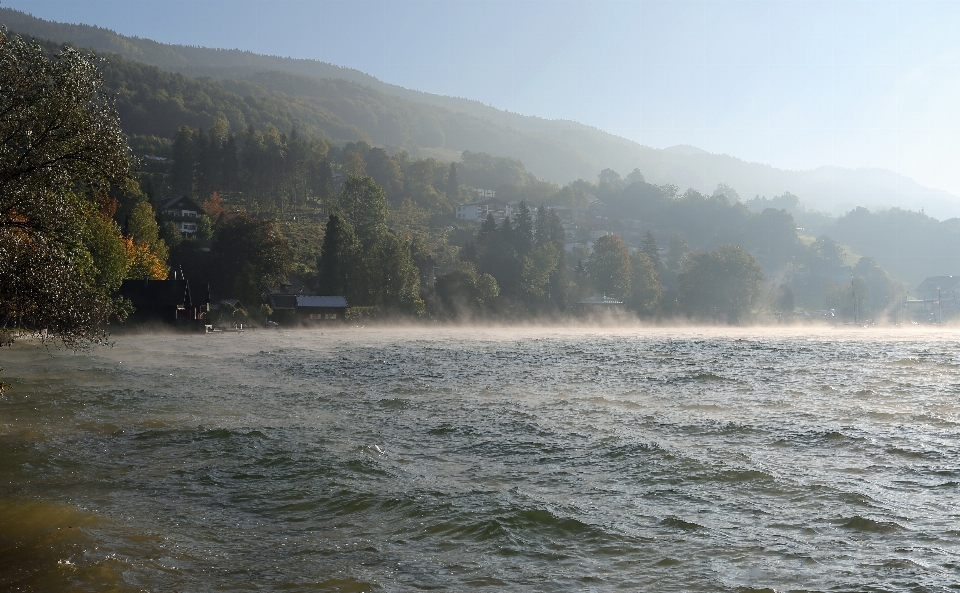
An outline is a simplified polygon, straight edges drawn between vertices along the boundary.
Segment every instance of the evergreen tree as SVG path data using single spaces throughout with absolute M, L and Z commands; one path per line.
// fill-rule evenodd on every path
M 565 243 L 565 232 L 559 216 L 554 209 L 548 208 L 542 205 L 538 208 L 535 232 L 536 245 L 539 246 L 548 243 L 552 243 L 562 250 Z
M 352 231 L 345 224 L 337 214 L 330 214 L 326 225 L 321 254 L 317 263 L 319 292 L 324 295 L 337 296 L 345 296 L 349 294 L 348 285 L 351 276 L 350 272 L 352 267 L 357 264 L 353 256 L 354 246 L 354 239 Z
M 645 234 L 641 243 L 640 251 L 648 256 L 652 263 L 657 267 L 658 271 L 663 270 L 665 267 L 661 259 L 659 252 L 659 248 L 655 238 L 649 230 Z
M 478 258 L 476 244 L 473 242 L 467 241 L 459 253 L 459 260 L 463 262 L 471 262 L 475 264 L 478 262 Z
M 568 271 L 564 261 L 565 257 L 565 232 L 559 216 L 555 210 L 541 205 L 538 210 L 535 232 L 535 240 L 538 248 L 548 244 L 554 245 L 557 250 L 558 261 L 551 274 L 546 289 L 547 295 L 552 304 L 552 308 L 556 310 L 564 310 L 566 306 L 568 289 Z
M 513 243 L 518 255 L 523 256 L 529 253 L 533 247 L 534 243 L 534 232 L 532 216 L 528 207 L 525 201 L 520 201 L 515 217 L 515 225 Z
M 492 214 L 488 214 L 487 216 L 481 224 L 477 234 L 477 245 L 484 245 L 493 240 L 493 237 L 498 233 L 498 228 L 495 220 Z

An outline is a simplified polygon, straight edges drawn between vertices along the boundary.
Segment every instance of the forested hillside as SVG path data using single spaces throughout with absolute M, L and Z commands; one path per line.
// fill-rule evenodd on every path
M 16 32 L 90 48 L 186 76 L 225 81 L 224 88 L 242 98 L 269 99 L 283 111 L 267 118 L 281 129 L 290 128 L 275 122 L 296 119 L 338 141 L 365 139 L 374 144 L 403 149 L 414 155 L 454 159 L 464 149 L 522 160 L 533 174 L 561 185 L 580 178 L 593 180 L 600 171 L 609 167 L 625 175 L 638 166 L 649 181 L 659 184 L 671 183 L 709 194 L 720 182 L 736 187 L 744 199 L 792 192 L 809 208 L 840 215 L 856 207 L 921 209 L 939 219 L 960 216 L 960 199 L 948 193 L 923 187 L 910 179 L 885 170 L 824 167 L 809 171 L 790 171 L 684 146 L 656 150 L 577 122 L 544 119 L 511 113 L 471 100 L 425 93 L 388 84 L 360 71 L 316 61 L 258 55 L 250 52 L 170 45 L 122 35 L 97 27 L 49 22 L 13 10 L 0 8 L 0 21 Z M 202 108 L 189 123 L 202 126 L 218 113 Z M 224 113 L 233 126 L 241 118 Z
M 218 295 L 241 294 L 254 303 L 278 282 L 281 272 L 245 272 L 245 262 L 222 263 L 237 250 L 220 240 L 219 213 L 244 211 L 277 223 L 262 232 L 279 234 L 297 277 L 317 288 L 324 275 L 322 246 L 333 222 L 323 220 L 344 206 L 341 184 L 367 178 L 362 200 L 382 200 L 380 222 L 367 234 L 356 231 L 357 217 L 340 216 L 335 236 L 352 237 L 342 260 L 375 271 L 381 252 L 410 254 L 396 260 L 405 282 L 385 293 L 376 277 L 395 278 L 384 268 L 360 284 L 342 281 L 343 291 L 361 305 L 452 316 L 478 309 L 504 315 L 560 313 L 595 290 L 618 296 L 642 314 L 686 313 L 738 321 L 745 311 L 714 311 L 709 288 L 684 266 L 740 266 L 746 275 L 766 274 L 767 302 L 759 301 L 759 291 L 747 300 L 769 310 L 788 311 L 787 302 L 814 309 L 848 302 L 850 268 L 872 288 L 863 309 L 880 314 L 896 305 L 904 290 L 882 270 L 888 268 L 912 287 L 924 276 L 949 273 L 950 258 L 922 257 L 926 247 L 948 254 L 958 239 L 954 221 L 941 223 L 917 213 L 855 211 L 839 220 L 808 211 L 793 194 L 744 200 L 730 184 L 719 184 L 714 191 L 683 190 L 683 175 L 661 182 L 670 169 L 634 170 L 623 178 L 612 168 L 562 185 L 541 178 L 520 159 L 497 155 L 497 143 L 515 146 L 541 140 L 481 119 L 388 95 L 351 81 L 313 78 L 277 71 L 252 73 L 241 79 L 192 78 L 112 54 L 98 61 L 106 93 L 114 98 L 120 122 L 143 166 L 139 173 L 142 192 L 156 210 L 165 196 L 184 194 L 205 205 L 197 233 L 187 240 L 161 227 L 170 255 L 169 266 L 212 281 Z M 456 205 L 472 198 L 475 188 L 494 189 L 501 200 L 524 204 L 528 220 L 518 212 L 476 229 L 452 216 Z M 535 231 L 531 222 L 554 211 L 535 208 L 539 205 L 568 209 L 565 226 Z M 415 267 L 424 286 L 434 268 L 443 272 L 435 293 L 425 288 L 415 299 L 411 294 Z M 128 220 L 135 203 L 121 200 L 115 218 L 123 232 L 135 237 Z M 554 144 L 528 148 L 542 160 L 567 163 Z M 843 247 L 829 237 L 839 239 L 867 258 L 846 263 Z M 423 146 L 463 146 L 437 159 Z M 807 245 L 796 230 L 801 223 L 821 238 Z M 914 215 L 907 234 L 897 234 L 905 215 Z M 59 51 L 58 43 L 40 41 L 50 57 Z M 725 156 L 732 176 L 738 171 L 737 161 Z M 680 297 L 696 289 L 706 297 Z M 671 151 L 694 157 L 698 151 Z

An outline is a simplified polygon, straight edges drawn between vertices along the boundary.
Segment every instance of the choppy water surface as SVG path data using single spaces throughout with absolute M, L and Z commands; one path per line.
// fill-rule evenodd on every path
M 258 332 L 239 335 L 120 337 L 113 348 L 75 354 L 21 346 L 0 352 L 12 392 L 0 400 L 0 591 L 409 591 L 413 590 L 580 591 L 945 590 L 960 583 L 960 407 L 960 334 L 870 330 L 793 332 L 669 330 L 623 332 L 357 329 L 325 332 Z

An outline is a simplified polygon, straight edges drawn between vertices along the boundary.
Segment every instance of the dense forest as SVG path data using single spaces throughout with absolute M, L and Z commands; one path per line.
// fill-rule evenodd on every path
M 730 196 L 734 189 L 721 185 L 712 195 L 647 183 L 638 169 L 626 177 L 605 169 L 595 182 L 580 180 L 562 187 L 536 178 L 519 161 L 465 151 L 459 162 L 412 158 L 402 150 L 393 154 L 360 140 L 337 146 L 325 140 L 270 128 L 229 133 L 226 123 L 216 120 L 210 130 L 182 127 L 170 143 L 169 161 L 149 161 L 140 175 L 146 195 L 183 193 L 202 201 L 217 196 L 217 210 L 227 207 L 277 219 L 290 239 L 293 269 L 298 278 L 319 292 L 342 291 L 360 306 L 381 307 L 395 297 L 374 295 L 367 279 L 350 283 L 345 268 L 373 269 L 363 246 L 377 243 L 344 205 L 344 191 L 365 180 L 368 194 L 381 196 L 366 207 L 383 213 L 383 224 L 409 241 L 410 263 L 402 262 L 400 269 L 418 269 L 422 310 L 436 317 L 557 315 L 574 311 L 576 302 L 596 292 L 620 299 L 638 314 L 652 316 L 681 314 L 727 320 L 741 320 L 753 309 L 776 315 L 791 314 L 795 306 L 852 312 L 855 289 L 849 278 L 855 273 L 862 281 L 860 312 L 879 315 L 896 307 L 905 296 L 904 287 L 890 279 L 874 260 L 860 257 L 850 268 L 844 246 L 826 236 L 805 244 L 790 211 L 767 207 L 758 212 Z M 495 188 L 498 196 L 518 203 L 514 215 L 498 221 L 490 217 L 477 227 L 454 218 L 454 206 L 471 198 L 474 188 Z M 199 243 L 214 236 L 201 233 L 193 240 L 173 238 L 172 265 L 204 277 L 216 277 L 196 262 L 213 257 L 198 251 Z M 744 281 L 749 288 L 721 307 L 710 290 Z M 711 277 L 709 265 L 732 265 L 737 273 L 715 275 L 711 283 L 695 282 L 692 278 Z M 433 268 L 441 272 L 434 287 L 427 286 Z M 393 306 L 391 310 L 420 311 L 420 306 Z M 558 214 L 562 210 L 570 215 L 565 227 Z M 328 249 L 341 254 L 330 264 Z M 691 298 L 694 289 L 708 296 Z

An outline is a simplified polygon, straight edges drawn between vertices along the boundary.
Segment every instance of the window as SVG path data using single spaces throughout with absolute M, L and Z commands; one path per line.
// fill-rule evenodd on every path
M 325 314 L 325 319 L 332 320 L 333 320 L 337 319 L 337 314 L 333 313 L 329 313 Z

